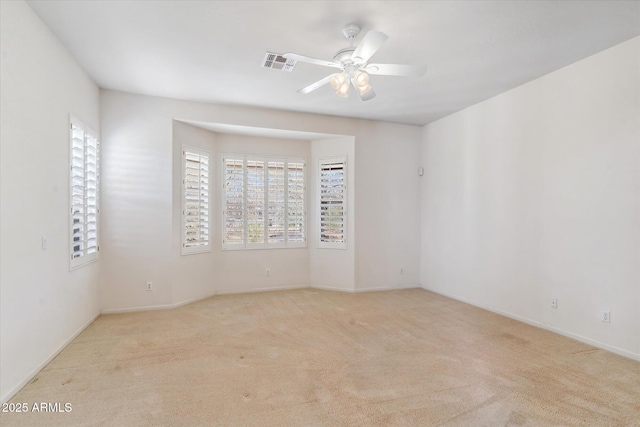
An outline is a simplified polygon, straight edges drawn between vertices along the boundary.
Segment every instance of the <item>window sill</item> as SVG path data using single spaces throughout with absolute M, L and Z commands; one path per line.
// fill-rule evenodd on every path
M 199 254 L 206 253 L 211 253 L 211 249 L 208 245 L 207 247 L 201 248 L 187 249 L 183 248 L 181 252 L 181 256 L 186 256 Z
M 77 257 L 76 259 L 71 261 L 69 271 L 73 271 L 93 263 L 99 261 L 99 259 L 97 256 L 87 260 L 82 260 L 82 262 L 81 263 Z
M 275 250 L 282 249 L 280 250 L 301 249 L 306 249 L 308 244 L 304 243 L 304 244 L 292 246 L 251 246 L 247 247 L 238 245 L 237 247 L 229 246 L 223 246 L 221 249 L 224 251 L 238 251 L 269 250 Z

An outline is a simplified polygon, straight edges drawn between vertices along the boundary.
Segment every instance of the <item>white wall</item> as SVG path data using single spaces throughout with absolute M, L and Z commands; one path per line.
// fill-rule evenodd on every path
M 420 128 L 377 122 L 368 122 L 366 134 L 356 138 L 355 151 L 356 165 L 355 178 L 355 223 L 357 244 L 355 248 L 355 281 L 357 290 L 418 287 L 420 283 L 420 178 L 417 173 L 420 163 L 420 136 L 415 134 Z
M 69 113 L 73 114 L 99 132 L 99 92 L 96 86 L 24 1 L 1 1 L 0 6 L 0 39 L 2 55 L 0 78 L 1 202 L 0 235 L 0 397 L 3 402 L 17 391 L 51 359 L 68 341 L 99 313 L 98 290 L 98 262 L 69 272 Z M 46 251 L 41 248 L 41 236 L 47 236 L 48 246 Z
M 103 148 L 102 166 L 103 228 L 101 291 L 104 310 L 167 306 L 201 296 L 210 285 L 198 285 L 177 289 L 173 284 L 174 252 L 179 245 L 174 236 L 174 218 L 177 213 L 173 206 L 174 193 L 172 188 L 174 120 L 213 123 L 351 136 L 355 137 L 355 159 L 355 183 L 355 241 L 366 241 L 368 245 L 354 249 L 354 288 L 393 288 L 403 283 L 392 274 L 402 265 L 407 271 L 405 282 L 418 286 L 419 238 L 419 180 L 416 173 L 420 152 L 421 128 L 410 126 L 255 108 L 208 104 L 151 97 L 105 90 L 101 92 L 101 117 Z M 242 291 L 264 287 L 265 277 L 247 273 L 242 279 L 230 260 L 218 266 L 225 276 L 215 289 L 227 291 Z M 252 268 L 256 271 L 264 270 L 263 258 L 255 260 Z M 295 275 L 277 282 L 272 274 L 271 283 L 289 284 Z M 143 288 L 148 280 L 154 281 L 154 291 L 148 292 Z M 276 263 L 272 268 L 273 275 L 284 268 Z M 238 140 L 228 139 L 228 147 L 238 146 Z M 404 165 L 415 170 L 410 174 L 404 172 Z M 407 214 L 390 203 L 406 207 Z M 200 272 L 198 281 L 202 281 L 206 272 Z M 226 258 L 237 256 L 225 253 Z M 393 225 L 393 232 L 386 230 Z
M 425 288 L 523 319 L 631 357 L 640 358 L 640 38 L 636 38 L 491 99 L 428 125 L 424 129 L 422 159 L 425 169 L 421 192 L 422 198 L 421 282 Z M 601 310 L 611 310 L 611 323 L 602 323 L 599 318 Z M 550 309 L 550 299 L 558 298 L 558 309 Z

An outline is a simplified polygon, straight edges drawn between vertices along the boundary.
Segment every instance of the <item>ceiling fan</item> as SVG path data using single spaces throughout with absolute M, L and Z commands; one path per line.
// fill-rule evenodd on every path
M 353 42 L 360 32 L 360 28 L 356 25 L 350 24 L 343 29 L 343 34 L 350 42 L 350 46 L 340 50 L 335 54 L 332 61 L 327 61 L 293 53 L 287 53 L 281 56 L 288 59 L 340 69 L 342 72 L 332 74 L 298 91 L 299 93 L 306 94 L 315 90 L 329 83 L 339 96 L 347 97 L 351 84 L 364 102 L 377 96 L 369 83 L 369 75 L 405 76 L 418 77 L 423 75 L 426 71 L 425 65 L 379 64 L 368 64 L 369 60 L 389 37 L 380 31 L 368 31 L 357 47 L 353 47 Z

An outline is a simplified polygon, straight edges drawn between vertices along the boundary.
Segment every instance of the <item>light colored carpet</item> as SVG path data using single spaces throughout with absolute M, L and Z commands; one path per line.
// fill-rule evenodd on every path
M 352 294 L 307 289 L 302 290 L 218 296 L 173 310 L 100 316 L 10 402 L 56 402 L 73 404 L 71 413 L 0 414 L 1 426 L 208 426 L 341 426 L 396 425 L 498 426 L 597 425 L 640 426 L 640 363 L 420 289 Z

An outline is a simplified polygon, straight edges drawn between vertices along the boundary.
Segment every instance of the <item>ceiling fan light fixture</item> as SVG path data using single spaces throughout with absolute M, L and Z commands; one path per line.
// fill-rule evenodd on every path
M 365 86 L 358 86 L 358 89 L 361 96 L 365 94 L 371 90 L 373 88 L 368 84 L 363 85 Z
M 342 73 L 332 77 L 330 80 L 330 83 L 334 90 L 338 91 L 344 84 L 347 81 L 347 77 L 346 73 Z
M 342 97 L 348 97 L 349 86 L 349 82 L 347 81 L 345 81 L 336 91 L 337 94 Z
M 357 71 L 354 73 L 354 77 L 356 85 L 360 88 L 368 86 L 369 79 L 369 75 L 364 71 Z

